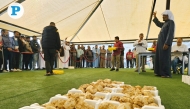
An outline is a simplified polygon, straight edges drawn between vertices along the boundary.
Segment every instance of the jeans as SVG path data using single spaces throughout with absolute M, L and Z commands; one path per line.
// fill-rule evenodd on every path
M 20 57 L 20 53 L 18 52 L 13 52 L 12 59 L 12 69 L 19 69 L 19 65 Z
M 34 53 L 33 56 L 33 69 L 37 68 L 36 67 L 36 64 L 38 69 L 39 67 L 39 53 Z
M 174 75 L 177 71 L 176 67 L 179 62 L 180 61 L 178 57 L 175 57 L 172 61 L 172 68 Z
M 7 50 L 8 49 L 4 49 L 3 51 L 4 59 L 4 70 L 8 70 L 7 67 L 7 63 L 8 65 L 7 61 L 8 59 L 9 63 L 9 70 L 11 70 L 12 66 L 12 52 Z
M 77 57 L 76 68 L 80 68 L 81 66 L 81 62 L 80 58 Z
M 29 66 L 31 60 L 32 54 L 23 54 L 23 62 L 22 69 L 28 70 L 29 68 L 27 68 L 32 66 Z M 32 68 L 30 68 L 30 69 L 31 69 Z
M 133 67 L 132 62 L 132 60 L 126 60 L 127 62 L 127 68 L 129 68 L 129 64 L 130 64 L 130 68 L 132 68 Z
M 21 69 L 22 69 L 23 61 L 23 54 L 20 54 L 19 67 Z

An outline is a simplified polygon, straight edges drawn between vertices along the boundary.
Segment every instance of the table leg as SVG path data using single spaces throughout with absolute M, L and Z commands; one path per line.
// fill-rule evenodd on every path
M 140 75 L 140 68 L 141 58 L 141 54 L 139 54 L 138 57 L 138 72 Z
M 182 74 L 184 74 L 184 54 L 182 57 Z
M 190 77 L 190 54 L 188 54 L 188 74 Z

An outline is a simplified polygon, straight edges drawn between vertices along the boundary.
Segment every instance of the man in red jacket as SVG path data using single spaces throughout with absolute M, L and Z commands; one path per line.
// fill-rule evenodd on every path
M 128 69 L 129 67 L 129 62 L 130 64 L 130 68 L 134 67 L 133 66 L 132 63 L 133 55 L 133 51 L 132 53 L 130 48 L 129 50 L 126 54 L 127 67 Z
M 112 64 L 112 68 L 109 70 L 111 71 L 115 70 L 114 65 L 116 65 L 116 72 L 117 71 L 119 71 L 120 63 L 120 55 L 123 48 L 123 43 L 119 41 L 119 37 L 117 35 L 115 38 L 115 42 L 114 47 L 116 47 L 116 50 L 113 50 L 112 59 L 111 60 Z M 116 64 L 115 63 L 116 61 Z

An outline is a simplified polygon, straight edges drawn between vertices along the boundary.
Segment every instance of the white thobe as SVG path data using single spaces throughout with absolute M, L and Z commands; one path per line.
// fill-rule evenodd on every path
M 64 45 L 65 49 L 64 47 L 64 56 L 63 60 L 64 64 L 63 62 L 63 68 L 68 68 L 69 60 L 70 55 L 69 54 L 70 47 L 66 45 Z

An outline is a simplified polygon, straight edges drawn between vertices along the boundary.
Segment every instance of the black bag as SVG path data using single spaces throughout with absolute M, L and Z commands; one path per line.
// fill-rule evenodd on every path
M 63 57 L 64 55 L 64 49 L 62 45 L 60 52 L 60 57 Z

